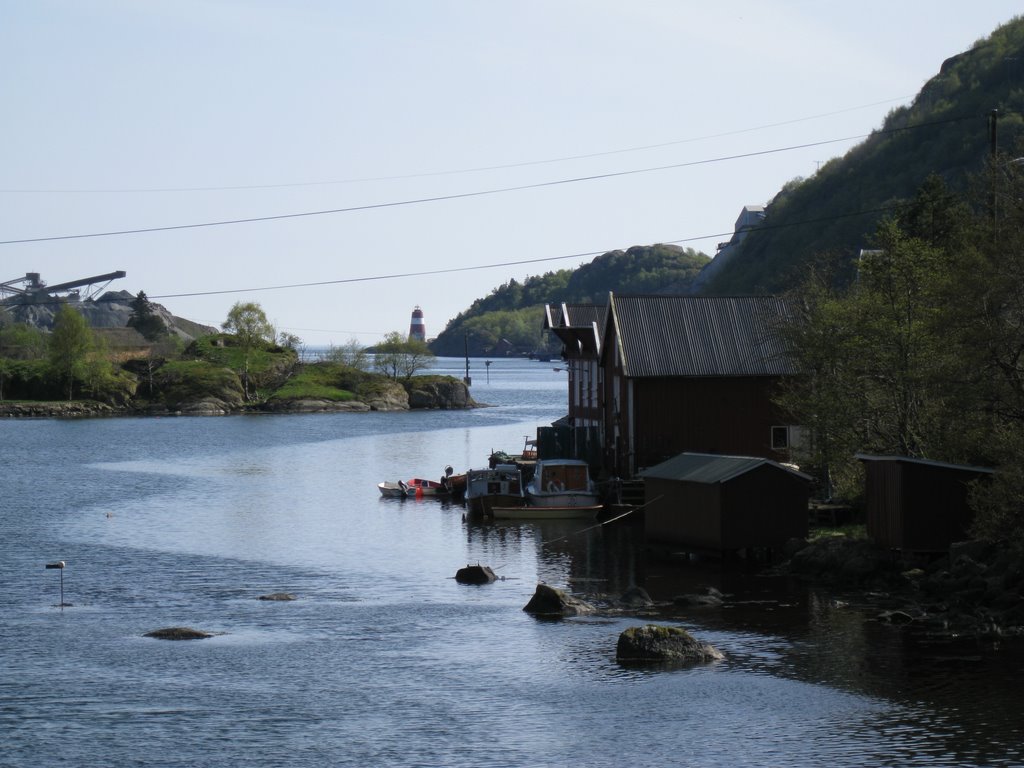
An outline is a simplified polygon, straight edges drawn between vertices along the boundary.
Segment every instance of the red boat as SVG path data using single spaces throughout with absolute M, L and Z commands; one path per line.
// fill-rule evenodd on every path
M 435 481 L 422 478 L 414 478 L 396 483 L 382 483 L 378 484 L 381 494 L 385 496 L 410 496 L 419 498 L 425 496 L 459 496 L 465 493 L 466 485 L 466 475 L 454 475 L 451 466 L 446 466 L 444 475 L 440 481 Z

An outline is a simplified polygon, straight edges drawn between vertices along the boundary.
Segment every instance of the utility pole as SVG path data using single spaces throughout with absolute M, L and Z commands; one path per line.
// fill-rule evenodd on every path
M 990 182 L 991 186 L 990 195 L 990 200 L 991 216 L 993 225 L 997 223 L 998 218 L 997 211 L 997 194 L 996 167 L 998 147 L 997 140 L 997 125 L 999 113 L 998 109 L 991 109 L 988 119 L 989 127 L 990 151 Z M 993 235 L 997 237 L 995 226 L 993 226 Z

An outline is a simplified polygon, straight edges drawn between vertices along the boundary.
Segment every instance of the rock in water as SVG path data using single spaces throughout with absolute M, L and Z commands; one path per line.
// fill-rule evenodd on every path
M 258 600 L 269 601 L 292 601 L 298 599 L 294 594 L 282 592 L 277 592 L 259 596 Z
M 618 602 L 622 605 L 633 608 L 641 608 L 650 607 L 655 605 L 648 592 L 643 587 L 634 586 L 628 590 L 620 597 Z
M 455 578 L 458 583 L 467 584 L 485 584 L 494 582 L 497 578 L 490 566 L 478 565 L 469 565 L 457 571 Z
M 204 639 L 212 637 L 214 635 L 202 631 L 187 627 L 170 627 L 147 632 L 144 636 L 158 639 L 171 640 L 185 640 Z
M 699 663 L 723 659 L 723 654 L 709 644 L 700 642 L 682 628 L 652 625 L 628 628 L 620 636 L 617 644 L 616 655 L 617 661 L 633 663 L 641 662 L 660 663 Z
M 544 584 L 538 584 L 534 595 L 523 610 L 534 615 L 551 616 L 563 616 L 586 615 L 594 612 L 593 606 L 569 595 L 563 591 Z

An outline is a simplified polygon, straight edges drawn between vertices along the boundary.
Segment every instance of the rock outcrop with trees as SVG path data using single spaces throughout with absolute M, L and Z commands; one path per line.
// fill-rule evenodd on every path
M 452 377 L 415 375 L 430 365 L 432 354 L 422 342 L 404 342 L 397 333 L 389 335 L 377 356 L 370 357 L 363 349 L 348 348 L 317 363 L 300 360 L 300 340 L 288 334 L 278 335 L 258 303 L 238 303 L 230 310 L 222 332 L 201 336 L 182 349 L 170 339 L 141 291 L 133 305 L 133 328 L 155 338 L 114 354 L 107 348 L 104 335 L 91 328 L 72 304 L 61 306 L 50 333 L 11 321 L 10 314 L 0 314 L 0 416 L 77 416 L 121 413 L 215 415 L 247 411 L 310 412 L 467 408 L 476 406 L 463 382 Z

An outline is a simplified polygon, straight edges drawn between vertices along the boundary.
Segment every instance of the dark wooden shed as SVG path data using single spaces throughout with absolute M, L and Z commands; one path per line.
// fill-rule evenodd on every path
M 806 537 L 808 530 L 808 509 L 810 476 L 766 458 L 693 453 L 683 453 L 642 472 L 646 499 L 645 518 L 647 540 L 712 550 L 730 551 L 748 548 L 778 548 L 794 537 Z
M 865 469 L 866 522 L 869 539 L 886 548 L 915 552 L 946 552 L 952 542 L 965 540 L 974 515 L 968 504 L 969 487 L 972 482 L 990 477 L 995 470 L 906 457 L 857 454 L 856 458 L 863 462 Z

